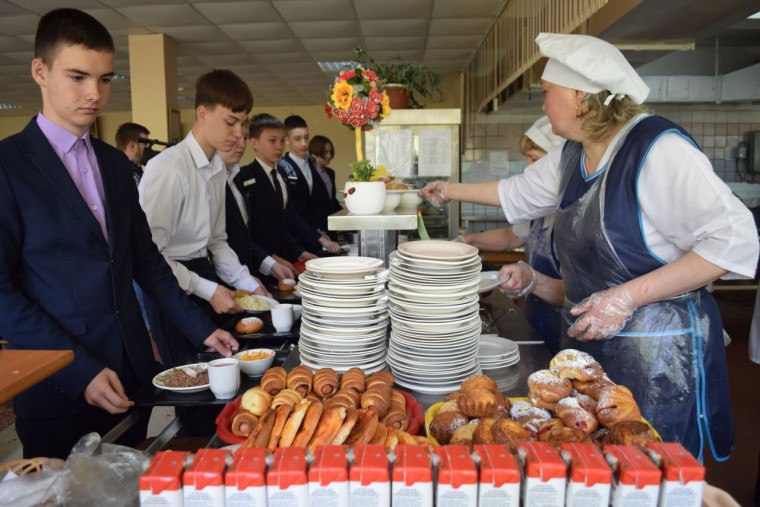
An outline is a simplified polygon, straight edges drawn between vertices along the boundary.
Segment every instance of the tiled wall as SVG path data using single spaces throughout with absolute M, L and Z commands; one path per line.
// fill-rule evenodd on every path
M 726 182 L 745 181 L 760 183 L 760 175 L 754 176 L 747 173 L 745 159 L 736 159 L 742 151 L 746 154 L 748 132 L 760 130 L 760 107 L 747 105 L 695 105 L 655 104 L 650 106 L 653 112 L 670 119 L 685 128 L 694 137 L 710 160 L 717 175 Z M 518 143 L 523 134 L 542 113 L 538 106 L 534 112 L 516 114 L 498 113 L 478 115 L 474 126 L 466 135 L 461 167 L 462 181 L 469 182 L 493 181 L 523 172 L 526 164 L 518 149 Z M 506 223 L 500 208 L 462 202 L 461 217 L 469 232 L 476 232 L 501 227 Z

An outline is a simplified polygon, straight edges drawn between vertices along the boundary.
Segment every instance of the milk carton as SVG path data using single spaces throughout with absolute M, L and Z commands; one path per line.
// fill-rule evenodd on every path
M 305 452 L 304 448 L 277 448 L 274 453 L 272 464 L 267 473 L 267 498 L 269 507 L 308 507 L 308 488 L 306 468 Z
M 184 471 L 185 462 L 188 452 L 164 451 L 157 453 L 151 462 L 148 469 L 140 478 L 140 506 L 179 507 L 183 507 L 182 475 Z
M 426 447 L 415 445 L 400 445 L 395 448 L 396 461 L 393 465 L 392 482 L 392 504 L 396 507 L 432 507 L 433 499 L 432 465 Z
M 349 477 L 349 494 L 351 507 L 388 507 L 391 502 L 389 464 L 387 454 L 383 445 L 359 445 L 354 448 L 354 458 L 350 468 Z
M 313 460 L 308 472 L 308 484 L 309 504 L 313 507 L 349 507 L 349 494 L 348 465 L 346 455 L 342 446 L 320 446 L 314 451 Z
M 666 507 L 700 507 L 705 477 L 705 469 L 680 443 L 672 443 L 652 442 L 647 445 L 650 457 L 662 471 L 663 475 L 659 497 L 659 505 Z
M 241 447 L 234 453 L 232 466 L 228 470 L 225 476 L 225 491 L 226 507 L 267 507 L 266 470 L 266 449 L 245 448 Z
M 519 453 L 524 477 L 522 492 L 523 501 L 526 506 L 537 505 L 544 507 L 564 507 L 566 484 L 566 464 L 550 444 L 542 442 L 522 442 L 519 447 Z
M 569 464 L 570 469 L 566 489 L 566 499 L 565 506 L 570 507 L 605 507 L 609 505 L 612 476 L 612 471 L 600 450 L 592 444 L 566 443 L 561 446 L 561 454 Z
M 436 451 L 439 461 L 437 469 L 436 503 L 437 507 L 477 507 L 478 477 L 477 470 L 474 462 L 466 447 L 457 445 L 440 446 Z
M 633 446 L 605 445 L 604 450 L 605 457 L 613 470 L 613 477 L 611 497 L 611 506 L 616 507 L 657 507 L 661 476 L 661 472 L 642 451 Z
M 518 507 L 520 499 L 520 471 L 517 463 L 507 446 L 498 444 L 490 444 L 488 445 L 475 445 L 474 449 L 480 461 L 480 477 L 478 503 L 479 507 Z
M 224 507 L 225 503 L 224 473 L 226 466 L 227 451 L 218 449 L 201 448 L 196 452 L 191 465 L 185 472 L 183 477 L 184 507 Z

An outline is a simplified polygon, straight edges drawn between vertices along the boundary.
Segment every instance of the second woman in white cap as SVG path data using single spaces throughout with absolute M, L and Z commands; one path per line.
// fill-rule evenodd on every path
M 545 92 L 543 109 L 550 119 L 554 133 L 571 141 L 532 165 L 523 174 L 499 182 L 467 185 L 433 182 L 420 192 L 434 202 L 452 199 L 500 205 L 512 224 L 555 212 L 555 243 L 566 288 L 564 318 L 569 326 L 562 345 L 587 351 L 600 361 L 611 379 L 632 389 L 643 413 L 666 441 L 679 441 L 699 458 L 707 445 L 718 460 L 728 458 L 734 439 L 721 321 L 716 303 L 704 286 L 720 277 L 753 278 L 758 258 L 757 232 L 751 214 L 714 173 L 709 162 L 689 134 L 665 118 L 649 115 L 642 105 L 650 90 L 615 47 L 595 37 L 580 35 L 540 34 L 535 41 L 548 60 L 541 82 Z

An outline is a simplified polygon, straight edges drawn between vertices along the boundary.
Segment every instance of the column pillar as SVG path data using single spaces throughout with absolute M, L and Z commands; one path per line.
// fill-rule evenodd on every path
M 164 141 L 181 139 L 183 134 L 180 130 L 177 91 L 177 45 L 174 39 L 164 34 L 151 34 L 147 35 L 129 35 L 130 78 L 132 113 L 132 121 L 145 126 L 151 132 L 150 137 Z M 173 116 L 170 111 L 177 111 Z

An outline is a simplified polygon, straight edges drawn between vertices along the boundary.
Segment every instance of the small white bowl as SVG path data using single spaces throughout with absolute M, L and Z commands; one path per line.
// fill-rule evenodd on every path
M 401 197 L 399 206 L 406 209 L 416 208 L 422 203 L 423 199 L 417 195 L 418 190 L 407 190 L 409 191 L 404 191 Z
M 238 359 L 241 372 L 242 372 L 250 376 L 260 376 L 273 364 L 275 357 L 275 351 L 271 349 L 251 349 L 239 352 L 232 357 Z M 250 360 L 246 360 L 244 356 L 257 352 L 266 352 L 270 354 L 268 357 L 262 359 Z
M 394 210 L 399 206 L 403 193 L 404 192 L 398 191 L 394 191 L 386 190 L 386 195 L 383 207 L 382 209 L 388 211 Z

